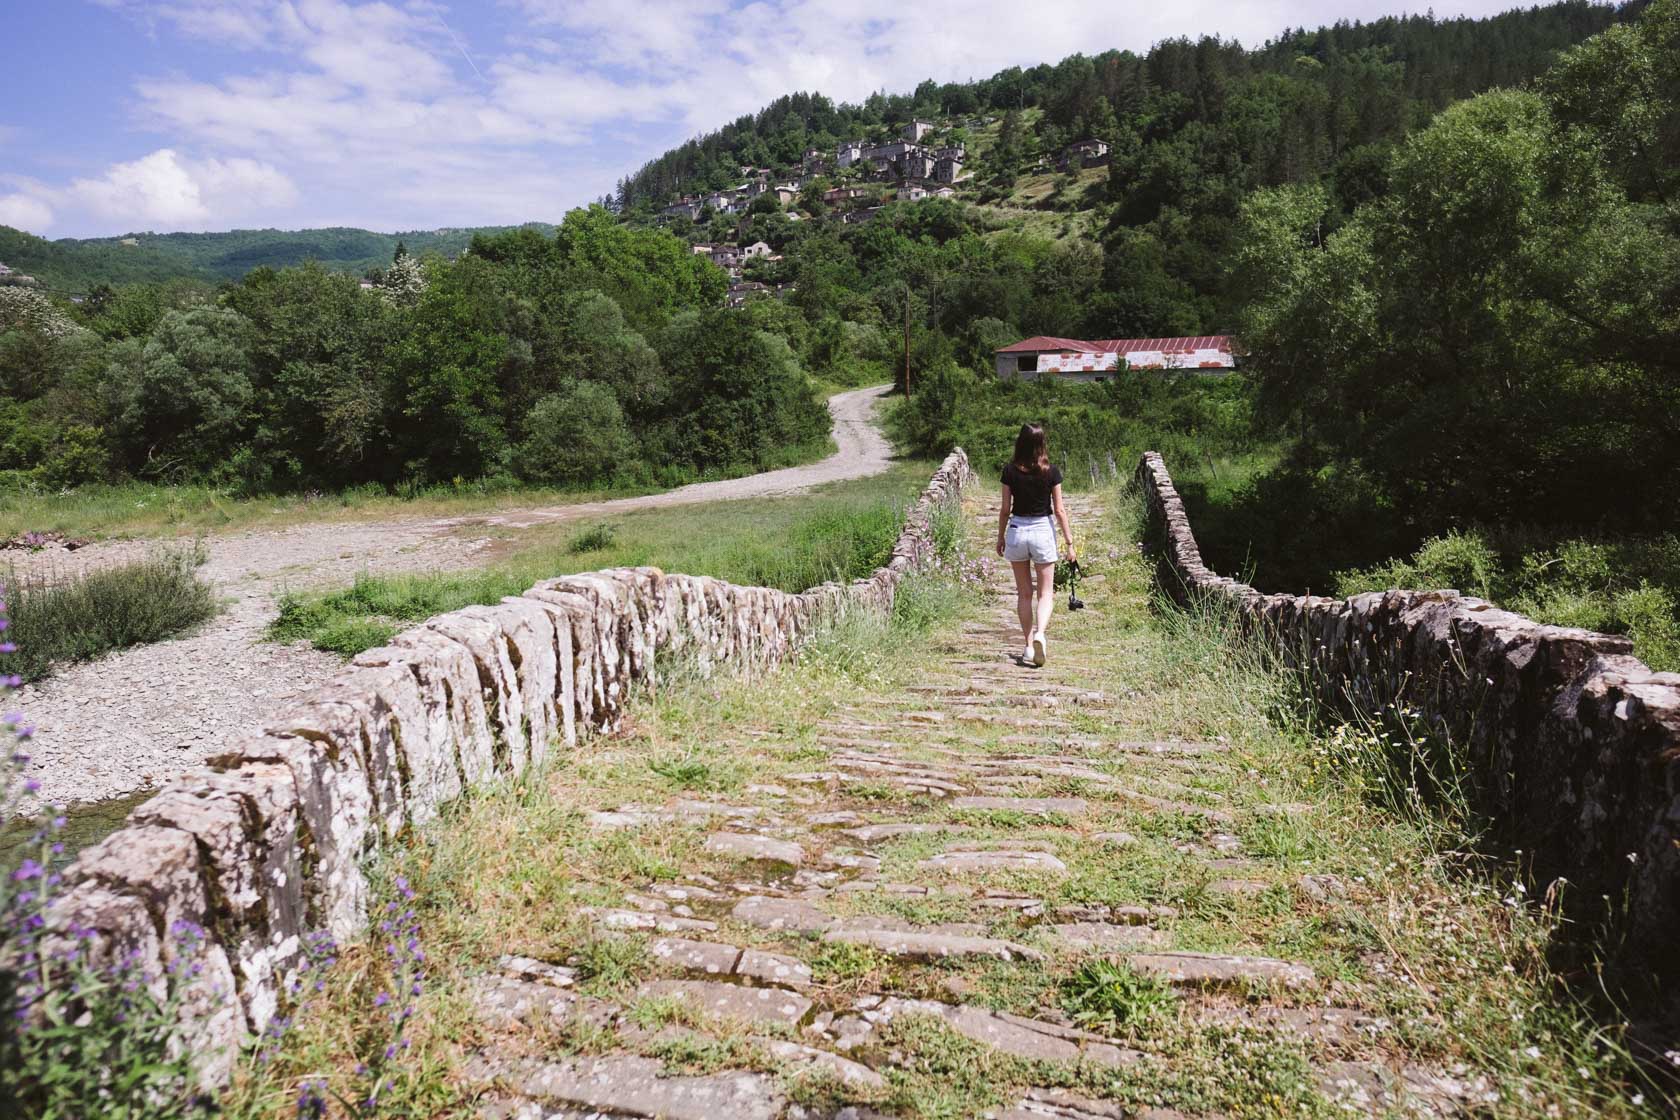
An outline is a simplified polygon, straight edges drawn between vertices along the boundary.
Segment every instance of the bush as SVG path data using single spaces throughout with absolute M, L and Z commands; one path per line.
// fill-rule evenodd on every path
M 1494 602 L 1542 622 L 1630 636 L 1637 656 L 1658 671 L 1680 670 L 1680 537 L 1574 538 L 1537 548 L 1513 534 L 1503 549 L 1484 531 L 1452 531 L 1425 541 L 1410 558 L 1336 573 L 1336 588 L 1339 596 L 1392 588 L 1427 589 L 1450 587 Z
M 518 446 L 513 466 L 521 476 L 531 481 L 553 484 L 577 484 L 617 474 L 636 454 L 636 445 L 616 396 L 607 386 L 585 380 L 539 400 L 528 418 L 527 438 Z
M 1463 594 L 1491 600 L 1500 594 L 1503 577 L 1500 557 L 1478 533 L 1463 533 L 1456 530 L 1426 541 L 1410 560 L 1398 560 L 1367 569 L 1339 572 L 1336 577 L 1337 595 L 1345 596 L 1394 588 L 1423 589 L 1455 589 Z
M 7 636 L 19 649 L 0 656 L 0 669 L 32 681 L 48 675 L 55 663 L 89 660 L 106 653 L 179 635 L 216 614 L 217 602 L 213 589 L 197 577 L 196 569 L 205 559 L 201 548 L 163 550 L 144 560 L 92 571 L 61 582 L 39 576 L 19 577 L 12 573 L 5 581 L 11 624 Z

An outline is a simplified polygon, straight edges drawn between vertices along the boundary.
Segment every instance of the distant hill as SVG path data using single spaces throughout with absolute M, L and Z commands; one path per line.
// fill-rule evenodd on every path
M 474 235 L 528 227 L 552 234 L 553 225 L 529 222 L 526 227 L 497 226 L 383 233 L 345 227 L 291 231 L 271 229 L 200 233 L 135 233 L 120 237 L 48 240 L 5 226 L 0 226 L 0 261 L 49 287 L 71 293 L 82 293 L 97 285 L 190 278 L 211 282 L 238 278 L 258 266 L 281 267 L 313 260 L 333 269 L 357 273 L 388 265 L 399 241 L 417 256 L 431 251 L 453 257 L 465 249 Z
M 1119 50 L 1073 55 L 1054 64 L 1010 68 L 983 80 L 941 83 L 925 79 L 910 93 L 875 93 L 859 104 L 837 104 L 819 93 L 797 92 L 656 157 L 619 181 L 616 198 L 625 210 L 657 210 L 678 195 L 721 190 L 739 183 L 743 166 L 796 174 L 808 149 L 833 157 L 838 141 L 888 136 L 914 117 L 946 123 L 946 142 L 968 141 L 971 172 L 1023 169 L 1070 142 L 1097 137 L 1109 141 L 1129 163 L 1151 143 L 1185 139 L 1187 148 L 1208 145 L 1203 129 L 1265 142 L 1264 133 L 1314 132 L 1312 160 L 1328 163 L 1355 146 L 1393 139 L 1453 102 L 1494 87 L 1523 85 L 1550 65 L 1557 52 L 1641 13 L 1649 0 L 1614 3 L 1561 0 L 1484 18 L 1411 15 L 1288 30 L 1254 50 L 1216 37 L 1165 39 L 1143 54 Z M 972 158 L 996 139 L 960 123 L 1015 110 L 1025 127 L 1004 152 L 984 152 L 979 167 Z M 1274 182 L 1297 178 L 1300 167 L 1266 169 Z M 1253 90 L 1271 103 L 1256 107 Z

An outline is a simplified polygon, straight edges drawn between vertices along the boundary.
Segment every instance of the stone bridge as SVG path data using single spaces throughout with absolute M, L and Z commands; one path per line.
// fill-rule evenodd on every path
M 453 1070 L 472 1109 L 493 1117 L 872 1118 L 927 1112 L 1008 1120 L 1478 1114 L 1503 1098 L 1494 1077 L 1447 1057 L 1421 1026 L 1435 1012 L 1410 1004 L 1405 1032 L 1393 1020 L 1394 961 L 1357 940 L 1310 946 L 1298 931 L 1356 929 L 1393 903 L 1348 872 L 1322 873 L 1296 857 L 1335 822 L 1253 752 L 1136 658 L 1150 590 L 1129 542 L 1110 535 L 1110 574 L 1086 593 L 1096 610 L 1058 619 L 1049 667 L 1035 673 L 1008 658 L 1018 639 L 1008 578 L 994 568 L 980 605 L 927 641 L 917 662 L 783 725 L 734 722 L 716 732 L 754 776 L 726 797 L 675 796 L 657 782 L 633 804 L 611 783 L 569 789 L 583 837 L 645 838 L 684 854 L 674 870 L 632 870 L 574 917 L 601 937 L 634 939 L 645 954 L 639 972 L 605 991 L 552 946 L 494 950 L 454 972 L 473 1019 Z M 910 511 L 890 562 L 867 579 L 795 595 L 642 569 L 547 580 L 520 597 L 440 616 L 363 655 L 307 701 L 139 808 L 127 828 L 77 859 L 53 921 L 94 928 L 107 955 L 137 950 L 155 971 L 169 962 L 171 924 L 186 919 L 210 930 L 209 966 L 187 993 L 188 1032 L 224 1075 L 241 1041 L 275 1017 L 309 930 L 355 939 L 369 920 L 365 862 L 464 792 L 501 782 L 622 721 L 629 692 L 653 683 L 662 652 L 752 675 L 774 668 L 820 627 L 848 611 L 887 611 L 907 574 L 931 561 L 935 510 L 963 499 L 969 463 L 954 452 Z M 1541 626 L 1450 592 L 1392 592 L 1344 601 L 1265 595 L 1206 570 L 1164 463 L 1150 454 L 1138 468 L 1157 580 L 1185 600 L 1223 601 L 1337 704 L 1406 702 L 1466 747 L 1486 809 L 1535 857 L 1534 874 L 1629 898 L 1623 967 L 1671 976 L 1660 949 L 1676 908 L 1674 761 L 1680 737 L 1680 679 L 1648 672 L 1617 638 Z M 1093 1019 L 1068 992 L 1098 962 L 1120 962 L 1122 999 Z M 1120 526 L 1098 497 L 1072 496 L 1069 510 L 1092 551 Z M 984 551 L 996 513 L 971 489 L 962 503 L 970 549 Z M 1174 1001 L 1176 1019 L 1146 1020 L 1152 1001 Z

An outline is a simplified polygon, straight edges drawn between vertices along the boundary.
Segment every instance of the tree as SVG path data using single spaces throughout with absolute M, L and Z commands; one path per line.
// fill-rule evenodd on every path
M 722 299 L 727 282 L 723 272 L 692 252 L 686 244 L 662 230 L 634 229 L 618 223 L 610 213 L 598 207 L 569 211 L 555 237 L 560 262 L 572 273 L 574 283 L 603 291 L 618 304 L 632 328 L 646 331 L 663 323 L 672 314 L 683 309 L 714 305 Z
M 819 440 L 828 430 L 827 410 L 812 395 L 807 377 L 785 340 L 756 328 L 747 312 L 737 309 L 711 309 L 680 314 L 654 340 L 670 381 L 668 403 L 656 437 L 657 452 L 662 458 L 702 469 L 732 465 L 763 464 L 783 448 Z
M 1680 504 L 1680 487 L 1650 485 L 1649 464 L 1680 462 L 1680 405 L 1671 346 L 1680 314 L 1672 277 L 1680 262 L 1680 243 L 1611 180 L 1617 163 L 1553 120 L 1541 96 L 1501 91 L 1454 105 L 1397 150 L 1387 192 L 1320 243 L 1312 231 L 1325 206 L 1322 193 L 1283 191 L 1261 194 L 1247 207 L 1238 268 L 1255 293 L 1244 327 L 1267 412 L 1290 418 L 1305 455 L 1354 467 L 1373 480 L 1400 515 L 1432 524 L 1482 518 L 1550 524 L 1670 524 Z
M 510 309 L 498 284 L 495 264 L 469 256 L 446 268 L 438 268 L 387 352 L 386 425 L 392 433 L 404 476 L 429 481 L 480 477 L 501 460 L 507 444 L 502 409 L 501 371 L 513 348 L 506 326 Z
M 256 269 L 224 295 L 225 302 L 252 322 L 255 332 L 250 352 L 258 409 L 263 418 L 257 449 L 273 461 L 274 485 L 343 485 L 367 476 L 370 458 L 379 458 L 382 404 L 381 365 L 395 314 L 386 301 L 362 290 L 354 278 L 311 262 L 291 269 Z
M 175 479 L 209 478 L 226 472 L 249 427 L 255 393 L 251 382 L 249 352 L 255 332 L 249 321 L 232 309 L 204 307 L 166 313 L 144 346 L 135 341 L 120 343 L 107 378 L 117 398 L 119 433 L 130 468 L 145 476 Z
M 548 484 L 580 484 L 627 473 L 636 455 L 636 445 L 616 397 L 606 385 L 579 381 L 538 401 L 528 417 L 526 438 L 517 446 L 512 462 L 515 473 L 530 481 Z

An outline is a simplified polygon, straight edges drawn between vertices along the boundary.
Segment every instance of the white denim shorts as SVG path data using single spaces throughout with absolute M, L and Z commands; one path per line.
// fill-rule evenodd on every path
M 1030 561 L 1035 564 L 1055 563 L 1058 559 L 1055 527 L 1051 516 L 1038 517 L 1010 517 L 1005 536 L 1004 558 L 1012 563 Z

